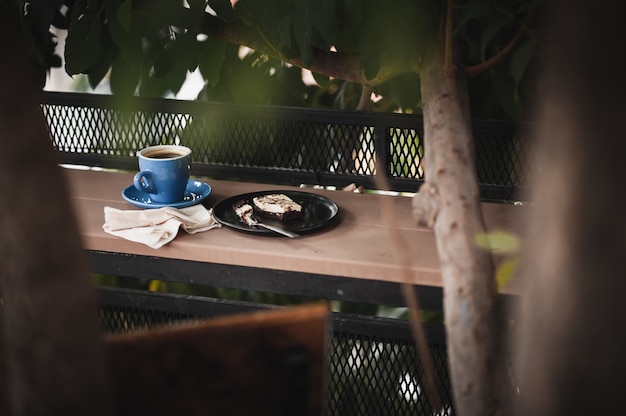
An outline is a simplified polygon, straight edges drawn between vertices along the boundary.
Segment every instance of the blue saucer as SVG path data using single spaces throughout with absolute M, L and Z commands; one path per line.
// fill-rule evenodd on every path
M 211 193 L 211 186 L 199 180 L 189 179 L 183 200 L 172 203 L 163 203 L 153 202 L 151 199 L 151 194 L 138 190 L 133 184 L 125 188 L 122 193 L 122 197 L 128 202 L 138 207 L 145 208 L 158 208 L 167 207 L 182 208 L 194 205 L 200 203 Z

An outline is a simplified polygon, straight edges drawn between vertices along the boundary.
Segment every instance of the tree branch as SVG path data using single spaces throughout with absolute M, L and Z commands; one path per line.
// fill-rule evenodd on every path
M 368 80 L 364 72 L 359 55 L 330 51 L 314 48 L 314 57 L 313 64 L 307 68 L 299 58 L 287 58 L 279 54 L 274 47 L 258 36 L 249 27 L 235 23 L 227 23 L 212 15 L 206 13 L 201 28 L 202 33 L 227 42 L 239 45 L 243 45 L 293 65 L 308 69 L 319 74 L 373 87 L 381 84 L 399 75 L 411 71 L 410 67 L 397 69 L 387 66 L 383 66 L 376 76 Z
M 453 12 L 454 0 L 448 0 L 447 5 L 445 25 L 445 46 L 444 69 L 444 73 L 449 76 L 453 76 L 454 69 L 453 56 L 452 28 L 453 24 Z
M 362 87 L 360 99 L 356 109 L 358 111 L 370 111 L 372 106 L 371 95 L 374 90 L 372 86 L 363 85 Z
M 517 33 L 505 47 L 489 59 L 477 65 L 466 67 L 466 73 L 469 79 L 473 78 L 478 75 L 486 71 L 502 60 L 503 58 L 507 56 L 519 41 L 526 30 L 527 25 L 534 11 L 534 6 L 528 11 L 522 24 L 521 24 Z
M 368 79 L 363 68 L 360 55 L 313 48 L 314 59 L 311 66 L 305 66 L 300 58 L 296 57 L 291 58 L 286 57 L 251 27 L 237 22 L 227 22 L 209 13 L 205 12 L 200 26 L 197 25 L 198 19 L 196 12 L 173 3 L 167 3 L 162 7 L 156 7 L 149 1 L 137 2 L 132 11 L 136 14 L 160 24 L 164 22 L 169 26 L 183 28 L 192 28 L 202 34 L 234 44 L 245 46 L 274 58 L 295 66 L 308 69 L 319 74 L 360 84 L 375 87 L 399 75 L 410 72 L 414 72 L 414 68 L 419 67 L 417 60 L 402 67 L 382 64 L 380 69 L 374 78 Z
M 427 182 L 425 182 L 420 188 L 419 192 L 413 197 L 412 206 L 412 213 L 414 218 L 418 224 L 424 226 L 431 228 L 434 226 L 440 206 L 440 202 L 439 193 L 436 187 Z

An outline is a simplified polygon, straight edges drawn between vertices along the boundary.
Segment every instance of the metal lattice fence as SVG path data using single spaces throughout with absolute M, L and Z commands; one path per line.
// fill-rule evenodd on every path
M 329 416 L 440 415 L 452 415 L 453 411 L 443 328 L 439 326 L 425 326 L 430 343 L 430 349 L 439 379 L 439 390 L 443 405 L 441 409 L 431 409 L 421 382 L 423 369 L 417 357 L 416 348 L 411 339 L 409 325 L 402 321 L 337 314 L 330 319 L 326 365 L 326 382 L 324 398 L 324 414 Z M 225 314 L 242 312 L 240 304 L 230 308 L 224 304 L 217 312 L 209 299 L 133 291 L 130 297 L 123 290 L 100 289 L 104 294 L 99 311 L 99 318 L 102 331 L 108 333 L 119 333 L 166 326 L 174 326 L 182 322 L 199 321 L 213 314 Z M 187 312 L 181 312 L 181 304 Z
M 357 415 L 361 416 L 400 415 L 453 415 L 452 400 L 447 368 L 447 356 L 444 344 L 431 344 L 430 349 L 440 381 L 439 390 L 443 404 L 441 409 L 432 409 L 421 382 L 423 369 L 421 364 L 417 359 L 417 351 L 410 338 L 386 336 L 368 333 L 358 333 L 334 331 L 331 338 L 329 365 L 329 381 L 325 407 L 328 415 Z
M 423 180 L 422 160 L 424 149 L 421 118 L 415 115 L 368 113 L 348 111 L 241 106 L 227 104 L 139 99 L 119 103 L 114 97 L 83 94 L 47 93 L 42 105 L 54 146 L 59 150 L 63 162 L 135 170 L 136 166 L 135 152 L 146 146 L 156 144 L 183 144 L 193 149 L 193 174 L 223 179 L 232 178 L 276 183 L 343 186 L 353 183 L 375 189 L 374 176 L 381 173 L 389 177 L 393 190 L 415 192 Z M 517 191 L 529 188 L 532 179 L 529 155 L 518 124 L 492 121 L 474 123 L 477 170 L 482 198 L 511 200 Z
M 78 94 L 47 93 L 42 104 L 52 140 L 64 163 L 133 170 L 137 168 L 136 151 L 148 145 L 168 143 L 184 144 L 194 150 L 193 174 L 200 176 L 286 184 L 311 184 L 343 186 L 353 183 L 375 189 L 375 175 L 386 175 L 394 190 L 415 192 L 424 179 L 422 164 L 424 145 L 421 118 L 409 115 L 241 106 L 212 103 L 182 102 L 170 100 L 136 100 L 120 103 L 113 97 Z M 442 409 L 431 409 L 421 383 L 422 371 L 407 323 L 348 318 L 335 316 L 329 337 L 328 380 L 325 409 L 327 415 L 453 415 L 443 328 L 429 330 L 430 348 L 439 376 L 443 405 Z M 475 122 L 476 164 L 482 198 L 510 200 L 532 185 L 531 156 L 526 148 L 526 141 L 517 124 L 498 122 Z M 126 295 L 119 291 L 110 291 L 100 306 L 99 317 L 104 332 L 132 331 L 156 326 L 169 325 L 224 313 L 225 304 L 177 298 L 176 302 L 138 294 Z M 245 310 L 246 306 L 238 305 L 226 313 Z

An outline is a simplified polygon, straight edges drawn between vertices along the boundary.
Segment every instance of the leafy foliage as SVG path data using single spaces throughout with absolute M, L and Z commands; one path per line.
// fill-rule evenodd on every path
M 309 68 L 313 63 L 315 51 L 328 52 L 334 47 L 339 53 L 358 54 L 367 78 L 372 80 L 377 74 L 385 61 L 394 66 L 408 68 L 411 61 L 423 54 L 428 39 L 434 35 L 438 24 L 437 15 L 429 13 L 433 2 L 424 0 L 420 1 L 407 0 L 395 1 L 393 7 L 372 0 L 368 1 L 302 0 L 287 2 L 280 0 L 241 0 L 236 4 L 235 11 L 244 23 L 254 28 L 259 36 L 282 56 L 286 58 L 300 57 L 304 66 Z
M 65 53 L 65 68 L 69 75 L 87 74 L 90 85 L 95 88 L 109 73 L 112 92 L 124 95 L 162 96 L 179 90 L 189 72 L 199 68 L 206 82 L 203 98 L 268 104 L 273 103 L 301 105 L 319 94 L 293 79 L 298 72 L 283 62 L 289 61 L 312 68 L 321 57 L 354 56 L 358 69 L 338 65 L 332 71 L 335 78 L 342 78 L 346 70 L 362 71 L 364 79 L 374 83 L 377 92 L 386 98 L 384 109 L 420 111 L 419 70 L 429 48 L 439 34 L 444 2 L 437 0 L 398 0 L 392 5 L 373 0 L 237 0 L 201 0 L 180 1 L 162 0 L 73 0 L 39 1 L 10 0 L 20 14 L 32 56 L 45 68 L 60 65 L 61 59 L 53 54 L 55 43 L 50 27 L 68 29 Z M 525 15 L 538 0 L 470 0 L 455 2 L 454 35 L 467 65 L 477 64 L 502 50 L 518 30 Z M 523 114 L 523 86 L 528 82 L 527 73 L 533 59 L 537 41 L 529 37 L 500 65 L 494 67 L 475 81 L 476 95 L 473 101 L 475 115 L 520 118 Z M 326 94 L 336 95 L 352 89 L 331 78 L 315 74 Z M 242 57 L 227 42 L 252 46 L 258 53 Z M 287 97 L 289 88 L 297 98 Z
M 63 3 L 63 0 L 35 0 L 31 1 L 19 0 L 9 0 L 9 7 L 13 6 L 13 9 L 3 7 L 2 13 L 16 13 L 20 18 L 25 46 L 36 63 L 40 65 L 41 71 L 39 82 L 42 87 L 44 86 L 46 70 L 52 67 L 60 67 L 62 63 L 61 59 L 55 53 L 56 42 L 54 36 L 49 32 L 52 25 L 65 30 L 68 26 L 68 22 L 66 17 L 59 10 Z
M 525 36 L 522 42 L 498 64 L 472 81 L 470 85 L 471 106 L 474 116 L 478 118 L 499 118 L 520 119 L 524 117 L 525 104 L 524 100 L 525 96 L 524 90 L 528 88 L 532 80 L 529 76 L 531 65 L 535 57 L 537 42 L 533 27 L 523 21 L 527 15 L 534 12 L 539 5 L 538 1 L 505 0 L 496 2 L 480 0 L 470 0 L 459 6 L 456 17 L 455 38 L 460 48 L 464 51 L 466 65 L 476 65 L 497 54 L 503 50 L 520 29 L 525 30 Z M 536 19 L 532 19 L 532 24 L 537 25 Z
M 475 242 L 477 246 L 483 249 L 491 251 L 493 254 L 501 257 L 496 269 L 496 282 L 498 290 L 502 290 L 515 274 L 519 265 L 521 249 L 521 239 L 517 236 L 507 232 L 497 230 L 489 233 L 479 234 L 475 237 Z

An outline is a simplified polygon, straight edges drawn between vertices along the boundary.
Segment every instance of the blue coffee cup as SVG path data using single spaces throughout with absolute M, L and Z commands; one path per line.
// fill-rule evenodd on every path
M 140 171 L 134 176 L 134 185 L 138 190 L 149 194 L 152 201 L 158 203 L 171 203 L 183 201 L 190 174 L 191 162 L 191 149 L 178 145 L 158 145 L 145 148 L 138 152 L 139 167 Z

